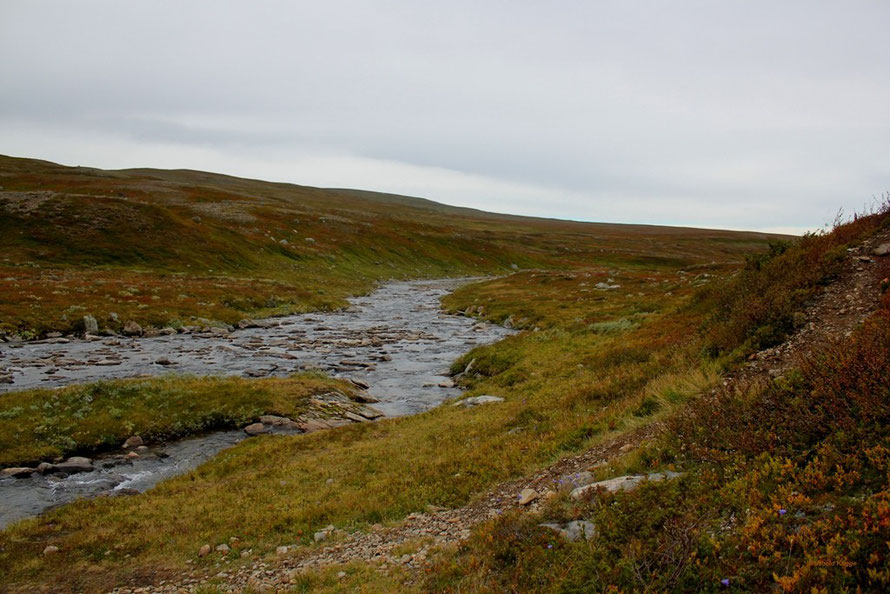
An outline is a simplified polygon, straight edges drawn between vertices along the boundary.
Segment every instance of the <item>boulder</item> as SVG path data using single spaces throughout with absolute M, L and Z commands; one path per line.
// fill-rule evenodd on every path
M 125 324 L 121 332 L 126 336 L 141 336 L 143 332 L 142 328 L 139 324 L 132 320 L 128 320 Z
M 883 257 L 884 256 L 890 255 L 890 243 L 882 243 L 876 247 L 873 251 L 874 255 Z
M 91 315 L 85 315 L 83 318 L 84 333 L 91 335 L 98 335 L 99 331 L 98 323 L 96 319 Z
M 83 472 L 90 472 L 94 470 L 91 460 L 89 458 L 81 457 L 71 457 L 65 461 L 56 465 L 57 471 L 69 474 L 73 474 Z
M 438 387 L 443 388 L 452 388 L 456 385 L 453 379 L 448 378 L 438 383 Z
M 353 398 L 354 401 L 360 403 L 378 403 L 379 399 L 364 393 L 359 393 L 361 394 L 356 394 Z
M 477 406 L 482 404 L 491 403 L 503 402 L 504 399 L 496 396 L 488 395 L 481 395 L 479 396 L 467 398 L 454 404 L 454 406 L 459 406 L 470 407 Z
M 651 473 L 647 475 L 627 475 L 593 483 L 574 489 L 571 493 L 572 499 L 581 499 L 591 493 L 600 490 L 612 493 L 620 491 L 632 491 L 645 481 L 656 482 L 683 476 L 681 473 L 667 471 L 663 473 Z
M 550 523 L 542 523 L 540 526 L 554 531 L 567 541 L 574 542 L 583 539 L 590 539 L 594 537 L 595 533 L 595 525 L 591 522 L 584 519 L 579 521 L 572 521 L 564 524 Z
M 42 462 L 36 467 L 36 472 L 42 475 L 53 474 L 59 471 L 56 465 L 46 462 Z
M 244 430 L 248 435 L 253 436 L 269 433 L 270 429 L 262 423 L 254 423 L 245 427 Z

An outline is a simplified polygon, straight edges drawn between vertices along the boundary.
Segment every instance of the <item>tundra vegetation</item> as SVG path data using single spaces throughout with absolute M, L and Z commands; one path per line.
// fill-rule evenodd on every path
M 296 436 L 265 436 L 245 441 L 190 472 L 138 496 L 79 501 L 0 531 L 0 589 L 103 591 L 126 583 L 154 583 L 193 568 L 234 567 L 288 544 L 314 548 L 313 533 L 328 524 L 349 532 L 397 522 L 430 506 L 459 507 L 504 480 L 520 477 L 618 435 L 658 421 L 669 428 L 660 438 L 598 472 L 604 479 L 626 470 L 682 470 L 684 478 L 578 502 L 562 494 L 547 504 L 548 518 L 592 518 L 599 534 L 593 541 L 563 542 L 539 529 L 537 516 L 512 513 L 477 526 L 466 545 L 440 551 L 420 584 L 394 568 L 384 574 L 362 563 L 349 566 L 343 579 L 329 569 L 302 577 L 296 589 L 572 591 L 642 589 L 745 587 L 883 587 L 886 577 L 888 435 L 886 431 L 890 302 L 856 333 L 783 380 L 703 399 L 748 353 L 781 340 L 796 325 L 796 314 L 837 274 L 842 251 L 888 225 L 883 212 L 792 243 L 753 234 L 561 222 L 492 215 L 398 197 L 294 187 L 191 172 L 73 170 L 34 161 L 6 160 L 3 168 L 5 193 L 39 194 L 59 207 L 23 209 L 23 197 L 0 204 L 19 218 L 2 217 L 5 276 L 0 321 L 9 331 L 39 335 L 73 320 L 72 305 L 110 324 L 110 313 L 151 326 L 199 316 L 229 322 L 250 315 L 339 306 L 346 295 L 367 290 L 380 279 L 463 274 L 501 275 L 465 286 L 443 300 L 447 309 L 520 328 L 519 334 L 465 354 L 452 367 L 467 395 L 497 394 L 504 402 L 474 407 L 442 406 L 423 414 Z M 194 420 L 284 411 L 329 380 L 306 376 L 274 381 L 171 378 L 138 381 L 152 408 L 218 383 L 240 394 L 237 405 L 223 413 L 211 398 Z M 69 395 L 97 393 L 90 405 L 101 425 L 114 402 L 103 395 L 135 388 L 125 383 L 71 388 Z M 46 404 L 49 392 L 0 395 L 0 419 Z M 90 237 L 49 233 L 54 225 L 73 224 L 89 236 L 101 212 L 119 213 Z M 203 557 L 196 554 L 203 543 L 231 543 L 230 552 Z M 49 558 L 40 553 L 50 544 L 60 551 Z M 137 289 L 122 296 L 119 281 Z

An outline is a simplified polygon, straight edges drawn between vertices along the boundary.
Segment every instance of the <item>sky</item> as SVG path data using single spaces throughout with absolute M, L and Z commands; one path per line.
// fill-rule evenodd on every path
M 800 233 L 822 227 L 838 214 L 865 210 L 890 189 L 890 3 L 886 0 L 775 0 L 397 1 L 132 1 L 0 0 L 0 153 L 110 169 L 134 167 L 185 168 L 324 187 L 347 187 L 407 194 L 491 211 L 592 221 L 643 223 Z

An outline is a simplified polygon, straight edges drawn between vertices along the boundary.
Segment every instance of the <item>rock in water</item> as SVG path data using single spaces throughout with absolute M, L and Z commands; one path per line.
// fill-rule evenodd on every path
M 91 315 L 85 315 L 83 318 L 84 332 L 85 334 L 94 335 L 98 335 L 99 331 L 97 320 Z
M 90 472 L 94 470 L 90 459 L 83 457 L 72 457 L 61 463 L 56 465 L 56 469 L 60 472 L 68 474 L 73 474 L 83 472 Z
M 8 476 L 16 478 L 27 478 L 31 476 L 35 471 L 35 469 L 26 467 L 13 467 L 9 468 L 6 468 L 0 471 L 0 475 L 4 476 Z

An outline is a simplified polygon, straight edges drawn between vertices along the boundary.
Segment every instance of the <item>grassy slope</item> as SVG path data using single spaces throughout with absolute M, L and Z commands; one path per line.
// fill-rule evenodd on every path
M 647 485 L 634 492 L 599 496 L 580 503 L 564 494 L 542 513 L 548 521 L 593 520 L 599 533 L 593 542 L 566 543 L 537 527 L 542 517 L 517 513 L 480 526 L 467 544 L 443 558 L 423 586 L 425 590 L 448 591 L 687 591 L 737 590 L 742 591 L 886 591 L 890 584 L 887 543 L 890 539 L 890 297 L 886 292 L 878 312 L 852 334 L 806 360 L 798 371 L 783 379 L 750 386 L 748 390 L 724 389 L 715 398 L 693 399 L 670 416 L 668 435 L 607 470 L 609 476 L 668 468 L 687 472 L 685 479 Z M 840 227 L 828 236 L 814 237 L 751 262 L 743 273 L 714 287 L 703 299 L 713 307 L 702 339 L 709 352 L 742 354 L 779 339 L 796 309 L 837 271 L 837 252 L 890 224 L 887 211 Z
M 39 161 L 0 156 L 0 329 L 35 336 L 50 330 L 76 331 L 85 313 L 95 315 L 101 328 L 118 329 L 128 318 L 153 327 L 205 318 L 231 323 L 245 317 L 343 306 L 345 296 L 365 292 L 381 279 L 496 274 L 511 271 L 511 266 L 557 268 L 644 262 L 672 266 L 738 261 L 742 254 L 759 250 L 767 237 L 761 234 L 625 225 L 588 224 L 500 215 L 446 206 L 420 199 L 348 190 L 330 190 L 250 180 L 193 171 L 134 170 L 116 171 L 66 167 Z

